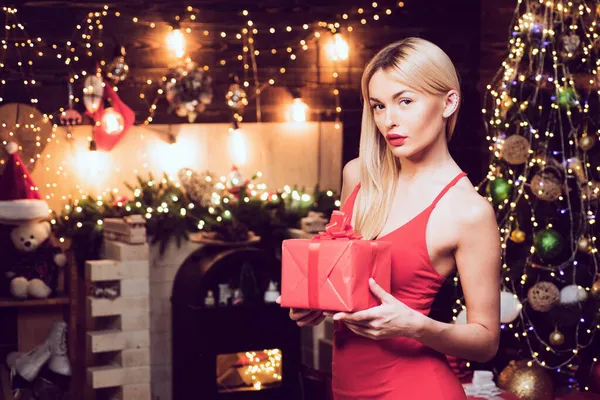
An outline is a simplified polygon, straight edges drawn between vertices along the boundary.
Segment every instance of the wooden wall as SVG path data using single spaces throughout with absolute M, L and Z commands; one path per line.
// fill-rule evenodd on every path
M 54 194 L 49 201 L 51 209 L 60 209 L 66 202 L 67 196 L 80 197 L 80 192 L 98 195 L 116 189 L 119 195 L 132 195 L 125 185 L 126 181 L 135 185 L 137 174 L 147 180 L 149 171 L 157 178 L 161 178 L 164 172 L 176 178 L 179 169 L 188 168 L 198 172 L 210 171 L 217 176 L 227 176 L 233 164 L 237 165 L 244 178 L 249 178 L 259 170 L 263 173 L 261 180 L 270 190 L 282 189 L 284 185 L 299 185 L 311 190 L 317 182 L 323 187 L 339 190 L 341 165 L 341 127 L 337 130 L 333 122 L 309 123 L 244 123 L 242 130 L 242 149 L 247 159 L 243 161 L 234 150 L 239 143 L 229 131 L 230 124 L 199 124 L 134 126 L 110 152 L 90 152 L 87 146 L 90 127 L 83 126 L 74 128 L 72 141 L 56 140 L 46 146 L 32 173 L 33 178 L 44 195 Z M 175 135 L 177 142 L 171 145 L 167 140 L 169 131 Z M 67 134 L 59 127 L 57 137 L 63 137 Z

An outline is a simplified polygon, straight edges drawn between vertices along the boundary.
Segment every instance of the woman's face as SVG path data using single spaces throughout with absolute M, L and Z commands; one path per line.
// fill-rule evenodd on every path
M 374 74 L 369 83 L 370 104 L 377 127 L 396 157 L 408 158 L 419 154 L 440 139 L 440 135 L 445 136 L 445 118 L 452 114 L 453 101 L 456 99 L 452 97 L 453 90 L 446 95 L 433 95 L 415 90 L 383 70 L 379 70 Z

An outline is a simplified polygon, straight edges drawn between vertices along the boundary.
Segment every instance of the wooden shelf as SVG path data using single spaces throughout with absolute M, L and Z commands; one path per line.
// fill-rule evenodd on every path
M 24 300 L 8 298 L 0 298 L 0 308 L 14 308 L 29 307 L 52 306 L 57 306 L 70 304 L 70 298 L 66 296 L 61 296 L 45 299 L 30 299 Z

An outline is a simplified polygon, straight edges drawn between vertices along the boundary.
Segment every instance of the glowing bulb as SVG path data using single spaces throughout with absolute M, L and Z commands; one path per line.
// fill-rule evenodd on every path
M 101 129 L 109 135 L 119 135 L 123 131 L 124 127 L 124 119 L 122 115 L 111 107 L 108 107 L 105 111 L 101 118 Z
M 347 60 L 349 55 L 349 45 L 339 33 L 337 33 L 333 36 L 333 40 L 327 45 L 327 49 L 331 58 L 335 61 L 342 60 Z
M 306 122 L 306 112 L 309 107 L 303 102 L 301 98 L 297 97 L 299 98 L 294 98 L 293 102 L 291 106 L 291 117 L 294 122 Z
M 231 134 L 229 138 L 230 156 L 235 165 L 245 165 L 247 161 L 247 156 L 246 145 L 243 134 L 239 127 L 236 126 L 230 130 Z
M 177 58 L 182 58 L 185 53 L 185 37 L 180 29 L 174 29 L 167 35 L 167 44 L 168 48 L 172 50 L 175 54 Z

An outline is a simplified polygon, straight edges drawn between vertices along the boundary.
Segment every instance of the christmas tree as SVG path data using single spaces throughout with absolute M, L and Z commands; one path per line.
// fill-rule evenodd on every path
M 541 371 L 533 385 L 544 385 L 544 378 L 557 388 L 568 387 L 572 390 L 600 390 L 598 329 L 600 325 L 600 280 L 596 239 L 598 228 L 596 221 L 600 186 L 600 146 L 596 144 L 600 130 L 600 69 L 598 28 L 600 5 L 597 0 L 547 1 L 519 0 L 512 21 L 507 56 L 485 92 L 483 113 L 490 153 L 489 172 L 478 188 L 494 205 L 502 238 L 501 251 L 503 260 L 501 310 L 502 336 L 498 359 L 519 361 L 509 366 L 510 371 L 500 376 L 499 382 L 515 393 L 520 390 L 506 380 L 508 375 L 524 365 Z M 459 321 L 465 311 L 460 299 L 454 311 Z M 496 365 L 500 371 L 505 365 Z

